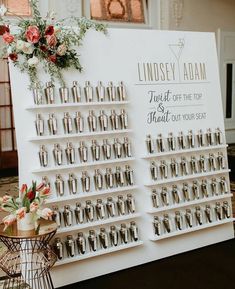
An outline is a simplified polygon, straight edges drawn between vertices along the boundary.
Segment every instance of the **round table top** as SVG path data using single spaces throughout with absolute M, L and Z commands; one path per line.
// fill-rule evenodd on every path
M 4 231 L 4 224 L 0 224 L 0 237 L 17 238 L 21 239 L 30 238 L 41 237 L 49 234 L 56 231 L 57 230 L 57 226 L 56 222 L 48 220 L 42 219 L 40 219 L 36 222 L 38 222 L 38 230 L 34 231 L 35 230 L 29 232 L 25 231 L 18 231 L 15 223 L 14 225 L 9 227 Z

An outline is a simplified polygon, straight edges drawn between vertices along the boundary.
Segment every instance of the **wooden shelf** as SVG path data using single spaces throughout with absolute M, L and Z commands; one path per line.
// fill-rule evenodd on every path
M 71 170 L 75 169 L 84 168 L 95 166 L 99 166 L 104 165 L 121 163 L 130 162 L 135 160 L 136 159 L 132 157 L 130 158 L 114 159 L 112 160 L 100 161 L 84 163 L 68 165 L 63 165 L 55 167 L 48 167 L 37 169 L 32 171 L 33 174 L 43 173 L 50 172 L 67 170 Z
M 138 246 L 143 245 L 143 241 L 139 241 L 135 242 L 131 242 L 127 244 L 118 245 L 117 247 L 113 247 L 105 249 L 101 249 L 96 252 L 90 252 L 83 255 L 79 255 L 69 258 L 64 258 L 63 260 L 55 262 L 55 266 L 58 266 L 74 262 L 90 258 L 95 257 L 106 254 L 108 254 L 126 249 L 134 248 Z
M 200 147 L 188 149 L 184 149 L 172 151 L 168 151 L 157 153 L 149 154 L 142 157 L 142 159 L 150 159 L 158 157 L 167 156 L 182 154 L 198 152 L 210 150 L 223 149 L 227 148 L 229 146 L 225 144 L 223 144 L 221 145 L 210 146 L 204 147 Z
M 149 239 L 152 241 L 158 241 L 169 238 L 174 237 L 185 234 L 198 231 L 201 230 L 213 227 L 230 223 L 234 221 L 235 219 L 235 218 L 230 218 L 228 219 L 227 219 L 219 221 L 214 221 L 214 222 L 202 225 L 198 225 L 194 227 L 182 230 L 183 231 L 178 231 L 172 232 L 167 234 L 167 233 L 161 236 L 154 236 Z
M 28 139 L 28 141 L 33 142 L 37 142 L 53 140 L 66 139 L 64 140 L 75 138 L 81 138 L 90 137 L 114 135 L 122 134 L 131 133 L 134 131 L 130 129 L 124 129 L 122 130 L 114 130 L 106 131 L 92 132 L 80 133 L 72 134 L 54 135 L 50 135 L 33 137 Z
M 58 229 L 56 234 L 58 235 L 59 234 L 71 232 L 84 229 L 91 228 L 104 225 L 122 221 L 124 221 L 132 219 L 138 218 L 142 215 L 139 213 L 132 213 L 134 214 L 129 214 L 121 216 L 113 217 L 111 217 L 107 219 L 95 221 L 87 223 L 74 225 L 69 227 L 60 228 Z
M 65 108 L 75 108 L 90 107 L 98 106 L 104 107 L 102 106 L 119 105 L 125 105 L 130 103 L 130 101 L 106 101 L 104 102 L 89 102 L 71 103 L 66 103 L 52 104 L 48 104 L 36 105 L 28 106 L 27 105 L 26 110 L 34 111 L 35 110 L 40 110 L 60 108 L 64 109 Z
M 61 202 L 69 201 L 74 200 L 74 201 L 77 200 L 85 198 L 94 197 L 92 196 L 99 197 L 98 196 L 111 194 L 124 192 L 127 191 L 132 191 L 138 188 L 138 186 L 126 186 L 124 187 L 120 187 L 98 191 L 88 192 L 90 193 L 84 193 L 72 195 L 64 196 L 60 197 L 52 198 L 46 200 L 46 204 L 57 204 Z
M 224 199 L 233 197 L 233 194 L 229 193 L 230 194 L 226 194 L 215 196 L 209 197 L 207 198 L 199 199 L 187 202 L 183 202 L 178 204 L 171 205 L 157 208 L 154 208 L 148 211 L 147 212 L 147 213 L 152 214 L 168 211 L 178 209 L 185 207 L 196 205 L 204 203 L 211 202 Z
M 194 174 L 195 175 L 190 175 L 173 178 L 167 179 L 162 179 L 158 181 L 152 182 L 145 184 L 146 187 L 151 187 L 155 186 L 160 185 L 171 183 L 174 183 L 187 180 L 201 178 L 209 176 L 211 176 L 228 173 L 231 171 L 229 169 L 225 169 L 223 170 L 218 170 L 209 172 Z

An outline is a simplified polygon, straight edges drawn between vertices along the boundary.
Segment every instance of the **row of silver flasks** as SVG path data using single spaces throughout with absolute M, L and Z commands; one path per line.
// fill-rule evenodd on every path
M 188 209 L 183 213 L 180 211 L 176 211 L 174 217 L 170 216 L 169 214 L 165 214 L 161 217 L 157 216 L 154 216 L 153 227 L 154 225 L 154 233 L 159 236 L 165 233 L 170 233 L 176 230 L 183 230 L 188 228 L 192 228 L 193 226 L 202 225 L 207 223 L 211 223 L 215 221 L 226 219 L 231 217 L 231 209 L 229 204 L 226 200 L 222 204 L 217 201 L 213 209 L 208 203 L 202 210 L 201 206 L 196 206 L 194 212 L 192 209 Z
M 195 156 L 191 156 L 190 159 L 184 156 L 178 161 L 173 157 L 170 162 L 166 161 L 162 159 L 158 165 L 155 161 L 151 161 L 150 168 L 151 178 L 155 181 L 159 179 L 166 179 L 170 177 L 174 178 L 175 177 L 183 176 L 191 174 L 204 173 L 210 171 L 222 170 L 226 168 L 226 160 L 222 152 L 218 152 L 216 157 L 214 153 L 209 153 L 209 156 L 201 155 L 197 159 Z
M 190 186 L 186 181 L 182 184 L 181 188 L 175 184 L 173 184 L 171 190 L 166 187 L 162 187 L 159 192 L 153 188 L 151 197 L 152 201 L 153 208 L 158 208 L 163 206 L 167 206 L 171 204 L 178 204 L 184 202 L 188 202 L 192 200 L 198 200 L 204 198 L 208 198 L 212 196 L 216 196 L 222 194 L 227 194 L 229 191 L 227 183 L 225 177 L 221 177 L 218 181 L 215 177 L 211 179 L 210 184 L 205 178 L 199 183 L 196 179 Z
M 152 154 L 158 152 L 173 151 L 177 150 L 194 148 L 199 147 L 210 146 L 215 145 L 219 145 L 223 144 L 223 135 L 219 127 L 213 133 L 211 129 L 208 129 L 205 134 L 201 129 L 195 135 L 191 129 L 186 136 L 183 132 L 179 133 L 178 137 L 175 137 L 171 131 L 166 139 L 160 133 L 156 140 L 150 135 L 146 135 L 146 139 L 147 153 Z
M 75 164 L 79 160 L 80 163 L 86 163 L 91 159 L 92 161 L 109 160 L 113 158 L 116 159 L 132 157 L 131 144 L 130 140 L 125 136 L 122 143 L 119 138 L 115 138 L 111 145 L 108 139 L 104 139 L 101 146 L 97 140 L 92 140 L 91 144 L 87 145 L 84 141 L 80 141 L 78 149 L 76 149 L 71 141 L 67 145 L 65 149 L 58 143 L 54 144 L 54 149 L 53 147 L 52 153 L 55 165 L 58 166 L 65 164 L 64 155 L 66 156 L 66 162 L 69 166 L 69 164 Z M 45 145 L 41 145 L 39 152 L 39 159 L 41 167 L 47 167 L 49 164 L 49 154 L 47 149 Z M 76 152 L 78 150 L 78 157 Z
M 75 208 L 73 208 L 69 205 L 65 205 L 62 212 L 58 207 L 53 207 L 53 212 L 52 219 L 57 222 L 58 227 L 68 227 L 74 224 L 80 224 L 92 222 L 102 220 L 113 217 L 118 216 L 123 216 L 129 214 L 133 214 L 136 210 L 135 205 L 135 201 L 134 197 L 130 193 L 126 197 L 119 195 L 116 200 L 112 197 L 107 198 L 106 202 L 101 199 L 97 199 L 96 205 L 92 201 L 88 199 L 83 205 L 81 202 L 77 202 Z
M 79 193 L 79 180 L 80 180 L 82 192 L 89 192 L 93 189 L 99 191 L 105 189 L 111 189 L 126 186 L 132 186 L 134 183 L 134 173 L 132 168 L 128 164 L 124 168 L 117 166 L 114 172 L 112 168 L 106 168 L 105 172 L 97 168 L 94 172 L 93 179 L 87 171 L 82 171 L 80 178 L 77 177 L 74 173 L 70 173 L 67 182 L 68 186 L 68 190 L 70 194 L 75 194 Z M 66 183 L 64 179 L 61 174 L 57 174 L 54 184 L 57 196 L 64 196 L 66 187 L 65 186 Z M 51 185 L 49 180 L 47 176 L 43 176 L 42 181 L 43 183 L 49 186 Z
M 123 130 L 128 128 L 128 115 L 125 109 L 121 109 L 119 115 L 114 109 L 110 111 L 110 115 L 107 115 L 105 111 L 101 109 L 99 116 L 95 114 L 94 110 L 90 110 L 88 115 L 86 119 L 88 127 L 90 132 L 103 131 L 108 131 L 111 126 L 111 130 Z M 80 112 L 76 112 L 74 118 L 72 118 L 69 112 L 65 112 L 62 121 L 63 128 L 65 134 L 71 134 L 75 132 L 78 133 L 84 133 L 86 126 L 84 118 Z M 47 122 L 47 127 L 50 135 L 57 135 L 59 130 L 58 122 L 55 113 L 50 113 Z M 39 137 L 45 135 L 45 122 L 41 114 L 37 114 L 35 122 L 36 132 Z
M 127 95 L 126 88 L 122 80 L 116 87 L 111 80 L 108 84 L 106 88 L 100 80 L 95 88 L 91 85 L 90 81 L 86 81 L 83 89 L 76 80 L 71 88 L 65 87 L 60 87 L 59 90 L 60 99 L 61 103 L 69 103 L 73 102 L 76 103 L 87 102 L 87 103 L 96 101 L 100 102 L 111 101 L 127 101 Z M 42 89 L 38 87 L 33 89 L 34 100 L 34 104 L 39 105 L 44 103 L 49 104 L 56 104 L 56 98 L 55 87 L 52 82 L 47 82 L 44 91 L 44 96 Z
M 60 261 L 65 257 L 64 244 L 66 248 L 67 257 L 73 257 L 78 254 L 79 255 L 83 255 L 89 252 L 95 252 L 101 249 L 106 249 L 112 247 L 116 247 L 122 244 L 127 244 L 130 242 L 135 242 L 139 240 L 139 234 L 137 225 L 135 221 L 131 221 L 128 227 L 125 223 L 121 224 L 119 228 L 114 225 L 110 226 L 109 232 L 106 228 L 100 228 L 99 234 L 94 230 L 89 230 L 87 237 L 84 232 L 79 232 L 75 239 L 72 235 L 68 235 L 65 241 L 62 241 L 61 238 L 55 238 L 53 245 L 53 249 L 57 256 Z

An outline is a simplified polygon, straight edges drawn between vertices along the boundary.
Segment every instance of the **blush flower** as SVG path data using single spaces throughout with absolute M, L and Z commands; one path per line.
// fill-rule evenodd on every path
M 57 39 L 55 35 L 50 35 L 46 37 L 47 44 L 51 47 L 55 47 L 57 43 Z
M 34 213 L 35 212 L 39 209 L 39 204 L 36 202 L 32 202 L 30 205 L 30 212 Z
M 35 44 L 38 43 L 41 36 L 40 37 L 40 32 L 37 26 L 29 26 L 26 31 L 25 36 L 28 42 Z
M 3 217 L 3 222 L 5 226 L 4 228 L 4 232 L 6 230 L 8 226 L 12 225 L 16 220 L 16 216 L 12 214 L 9 215 L 4 218 Z
M 40 183 L 36 188 L 36 191 L 38 191 L 42 190 L 45 186 L 45 184 L 44 183 Z
M 26 207 L 21 207 L 23 208 L 19 208 L 16 212 L 17 219 L 23 219 L 25 217 L 26 213 Z
M 52 210 L 48 208 L 44 208 L 40 213 L 40 216 L 45 219 L 47 220 L 51 218 L 50 217 L 53 215 L 53 211 Z
M 5 32 L 2 37 L 3 37 L 4 42 L 8 44 L 11 44 L 14 40 L 14 36 L 9 33 L 10 32 Z
M 47 197 L 50 193 L 50 187 L 45 187 L 44 189 L 40 191 L 40 196 L 43 197 Z
M 67 50 L 67 48 L 65 44 L 63 44 L 59 45 L 59 47 L 57 49 L 57 54 L 60 56 L 66 55 L 65 54 Z
M 12 198 L 8 195 L 4 195 L 2 198 L 2 203 L 6 203 Z
M 22 51 L 26 54 L 32 54 L 34 50 L 34 46 L 32 44 L 25 42 L 23 46 L 23 47 Z

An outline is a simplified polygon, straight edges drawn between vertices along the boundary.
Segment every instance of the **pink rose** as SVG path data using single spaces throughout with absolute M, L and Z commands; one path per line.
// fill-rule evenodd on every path
M 3 37 L 4 42 L 8 44 L 12 43 L 14 40 L 14 36 L 9 33 L 10 32 L 5 32 L 2 37 Z
M 5 231 L 7 227 L 11 225 L 16 221 L 16 217 L 13 215 L 10 215 L 6 216 L 4 219 L 3 217 L 3 222 L 5 226 L 4 228 L 4 232 Z
M 32 202 L 30 205 L 30 212 L 36 212 L 38 210 L 39 206 L 40 205 L 36 202 Z
M 23 219 L 25 217 L 26 213 L 26 209 L 27 208 L 23 207 L 21 208 L 16 211 L 16 215 L 18 219 Z
M 37 26 L 29 26 L 26 31 L 25 36 L 28 42 L 33 43 L 38 43 L 41 36 L 40 37 L 40 32 Z
M 40 214 L 42 218 L 47 219 L 45 220 L 51 219 L 49 218 L 53 215 L 53 211 L 52 210 L 48 208 L 44 208 L 41 212 L 41 214 Z
M 57 39 L 55 35 L 50 35 L 46 37 L 47 44 L 51 47 L 55 47 L 57 43 Z

